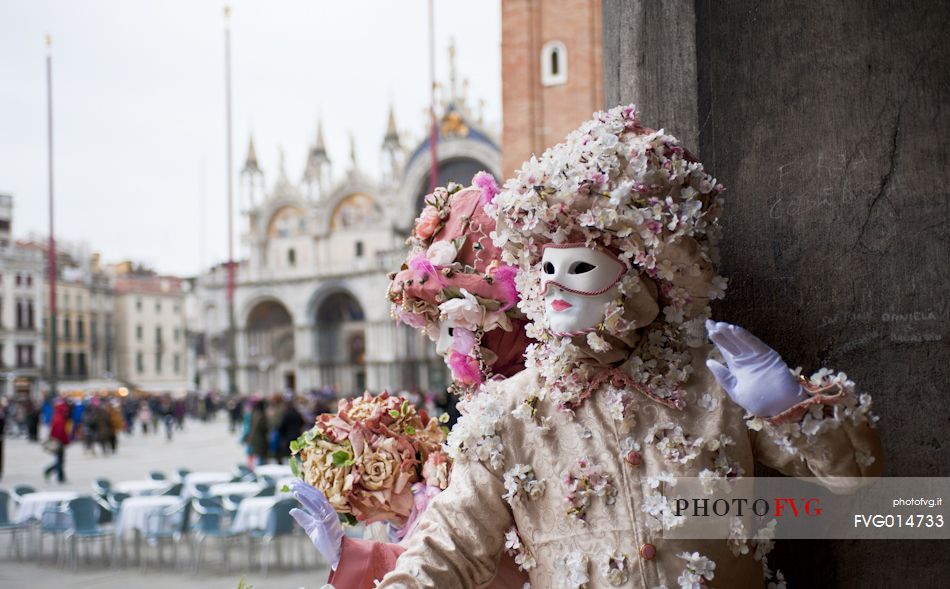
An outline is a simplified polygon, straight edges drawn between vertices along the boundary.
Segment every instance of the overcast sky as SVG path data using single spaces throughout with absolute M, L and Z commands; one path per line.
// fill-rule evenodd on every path
M 47 232 L 45 34 L 53 36 L 55 144 L 56 232 L 60 239 L 86 243 L 109 261 L 133 258 L 164 272 L 189 275 L 226 257 L 226 193 L 223 20 L 223 2 L 203 0 L 3 0 L 0 4 L 0 191 L 14 196 L 14 236 Z M 298 180 L 321 115 L 334 171 L 339 175 L 349 158 L 349 133 L 354 134 L 360 166 L 375 176 L 389 103 L 394 104 L 398 126 L 419 139 L 424 132 L 424 110 L 428 102 L 427 0 L 268 1 L 236 0 L 232 5 L 233 116 L 235 173 L 244 161 L 249 133 L 253 132 L 259 160 L 271 182 L 277 174 L 280 147 L 284 148 L 290 179 Z M 448 81 L 448 39 L 456 38 L 458 72 L 469 80 L 472 103 L 484 98 L 486 121 L 500 122 L 500 8 L 498 0 L 436 0 L 437 77 Z

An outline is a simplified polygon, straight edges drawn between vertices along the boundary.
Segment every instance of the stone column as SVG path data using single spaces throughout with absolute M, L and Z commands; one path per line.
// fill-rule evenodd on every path
M 665 128 L 682 138 L 727 188 L 721 269 L 731 282 L 726 300 L 714 310 L 718 318 L 744 325 L 778 350 L 792 364 L 812 370 L 823 366 L 843 370 L 875 398 L 889 476 L 950 475 L 950 442 L 943 437 L 950 408 L 950 296 L 950 44 L 947 40 L 950 4 L 918 0 L 894 4 L 856 0 L 759 2 L 604 0 L 606 106 L 637 101 L 646 125 Z M 933 559 L 946 548 L 938 543 L 870 542 L 781 542 L 769 564 L 783 568 L 791 586 L 929 586 Z

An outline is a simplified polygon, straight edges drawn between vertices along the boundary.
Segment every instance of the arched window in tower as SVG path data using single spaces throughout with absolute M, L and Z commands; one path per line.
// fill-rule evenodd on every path
M 541 57 L 541 81 L 544 86 L 550 86 L 564 84 L 567 82 L 568 65 L 567 56 L 567 50 L 565 44 L 559 41 L 549 41 L 542 46 Z
M 291 266 L 295 266 L 296 262 L 296 253 L 294 249 L 290 248 L 287 252 L 287 256 L 288 264 Z

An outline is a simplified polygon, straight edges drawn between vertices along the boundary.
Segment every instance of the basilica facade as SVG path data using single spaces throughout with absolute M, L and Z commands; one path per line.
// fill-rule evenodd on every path
M 343 174 L 335 174 L 319 127 L 299 181 L 293 181 L 283 162 L 275 182 L 266 182 L 251 141 L 240 178 L 243 245 L 249 254 L 237 264 L 234 300 L 236 383 L 239 393 L 264 393 L 331 389 L 339 396 L 381 390 L 437 391 L 448 385 L 446 369 L 428 339 L 391 319 L 387 298 L 388 273 L 398 270 L 406 255 L 405 240 L 428 192 L 432 167 L 430 138 L 412 147 L 403 145 L 392 111 L 380 146 L 385 171 L 376 179 L 362 173 L 352 150 Z M 228 341 L 227 268 L 223 263 L 192 280 L 188 300 L 191 378 L 197 391 L 228 391 Z M 437 120 L 438 184 L 454 181 L 467 185 L 477 171 L 485 170 L 500 178 L 500 152 L 496 141 L 461 99 L 452 99 L 441 105 Z

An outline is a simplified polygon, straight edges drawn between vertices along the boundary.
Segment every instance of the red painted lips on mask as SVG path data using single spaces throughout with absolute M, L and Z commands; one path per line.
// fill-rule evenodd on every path
M 572 307 L 573 305 L 562 299 L 555 299 L 551 304 L 552 308 L 556 311 L 560 312 Z

